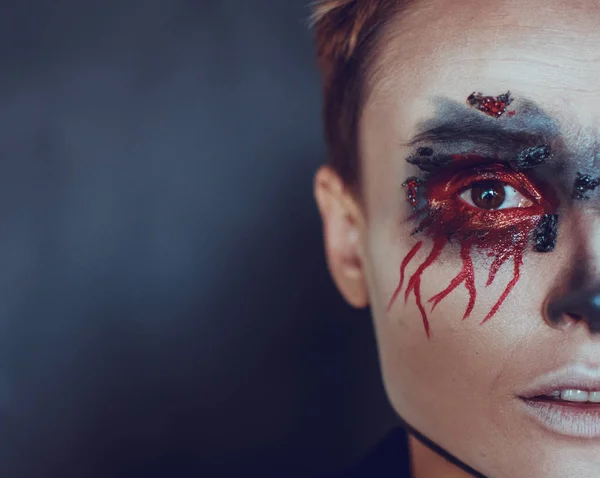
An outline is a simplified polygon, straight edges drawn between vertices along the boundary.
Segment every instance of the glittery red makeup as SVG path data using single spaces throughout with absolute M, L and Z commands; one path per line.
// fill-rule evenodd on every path
M 415 177 L 411 177 L 401 185 L 407 189 L 407 198 L 413 210 L 413 212 L 417 212 L 419 203 L 420 191 L 424 184 L 423 180 Z
M 508 106 L 513 102 L 509 92 L 496 97 L 488 96 L 484 96 L 480 93 L 473 92 L 467 99 L 467 103 L 486 114 L 490 116 L 498 118 L 504 114 Z M 515 111 L 509 112 L 509 116 L 514 117 Z
M 415 211 L 415 205 L 425 204 L 412 217 L 418 221 L 415 233 L 422 232 L 433 240 L 432 248 L 427 256 L 408 280 L 404 296 L 405 303 L 413 293 L 421 314 L 426 334 L 430 337 L 429 319 L 421 298 L 421 276 L 439 257 L 448 244 L 456 246 L 463 266 L 446 288 L 428 300 L 432 310 L 463 282 L 470 296 L 463 319 L 470 315 L 474 307 L 477 293 L 475 285 L 473 261 L 471 255 L 474 250 L 482 251 L 491 259 L 486 286 L 491 285 L 502 265 L 513 259 L 513 276 L 496 302 L 480 324 L 484 323 L 496 313 L 519 279 L 524 252 L 533 237 L 537 252 L 548 252 L 553 250 L 556 238 L 557 216 L 553 214 L 559 205 L 546 185 L 534 183 L 526 174 L 511 167 L 476 155 L 451 155 L 452 165 L 417 184 L 412 177 L 406 183 L 408 200 Z M 493 201 L 508 187 L 520 194 L 526 206 L 500 208 L 502 204 L 491 203 L 495 208 L 486 209 L 470 204 L 461 197 L 470 190 L 473 195 L 478 190 L 485 200 Z M 406 267 L 424 244 L 421 240 L 411 249 L 402 262 L 400 270 L 400 282 L 388 306 L 388 310 L 393 306 L 403 287 Z M 499 196 L 503 202 L 504 196 Z

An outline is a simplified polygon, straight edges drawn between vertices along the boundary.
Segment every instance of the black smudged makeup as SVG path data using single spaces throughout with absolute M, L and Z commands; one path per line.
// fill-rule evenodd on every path
M 545 214 L 540 221 L 535 231 L 535 251 L 543 253 L 550 252 L 555 249 L 558 230 L 558 214 Z
M 590 198 L 586 196 L 586 192 L 590 191 L 594 191 L 600 184 L 600 178 L 595 178 L 590 175 L 577 172 L 577 177 L 575 180 L 573 188 L 573 193 L 572 198 L 578 200 L 586 200 Z
M 448 165 L 452 160 L 452 156 L 442 154 L 434 155 L 432 148 L 418 148 L 427 152 L 427 154 L 422 154 L 418 149 L 417 155 L 413 155 L 406 159 L 407 162 L 416 166 L 423 171 L 430 172 Z
M 509 161 L 510 166 L 517 170 L 528 170 L 545 162 L 550 156 L 550 147 L 547 145 L 537 145 L 525 149 L 519 152 L 514 160 Z

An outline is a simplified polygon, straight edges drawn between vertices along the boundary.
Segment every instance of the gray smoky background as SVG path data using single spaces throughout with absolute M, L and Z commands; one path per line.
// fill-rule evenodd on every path
M 381 385 L 373 331 L 368 311 L 354 311 L 340 299 L 328 274 L 323 253 L 319 217 L 312 198 L 312 177 L 325 155 L 321 129 L 321 91 L 305 0 L 53 0 L 10 0 L 0 5 L 0 474 L 3 478 L 255 476 L 308 477 L 345 467 L 379 441 L 395 420 Z

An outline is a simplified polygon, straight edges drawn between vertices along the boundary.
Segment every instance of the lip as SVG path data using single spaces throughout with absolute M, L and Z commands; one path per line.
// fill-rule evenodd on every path
M 519 397 L 525 399 L 531 399 L 537 396 L 551 393 L 556 390 L 572 389 L 590 391 L 600 391 L 600 367 L 591 368 L 580 364 L 570 365 L 552 372 L 536 379 L 527 389 L 518 394 Z
M 578 364 L 568 366 L 549 373 L 537 379 L 526 389 L 518 394 L 523 406 L 524 412 L 549 431 L 565 436 L 580 438 L 600 438 L 600 404 L 582 403 L 546 400 L 533 400 L 538 396 L 548 394 L 556 390 L 572 389 L 590 391 L 600 391 L 600 366 L 592 368 L 588 366 Z

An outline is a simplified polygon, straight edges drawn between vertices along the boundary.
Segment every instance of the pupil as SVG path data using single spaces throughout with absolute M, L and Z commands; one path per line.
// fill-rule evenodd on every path
M 506 192 L 503 184 L 496 181 L 487 181 L 474 185 L 472 188 L 472 198 L 474 205 L 482 209 L 490 210 L 492 209 L 496 209 L 502 205 L 506 196 Z

